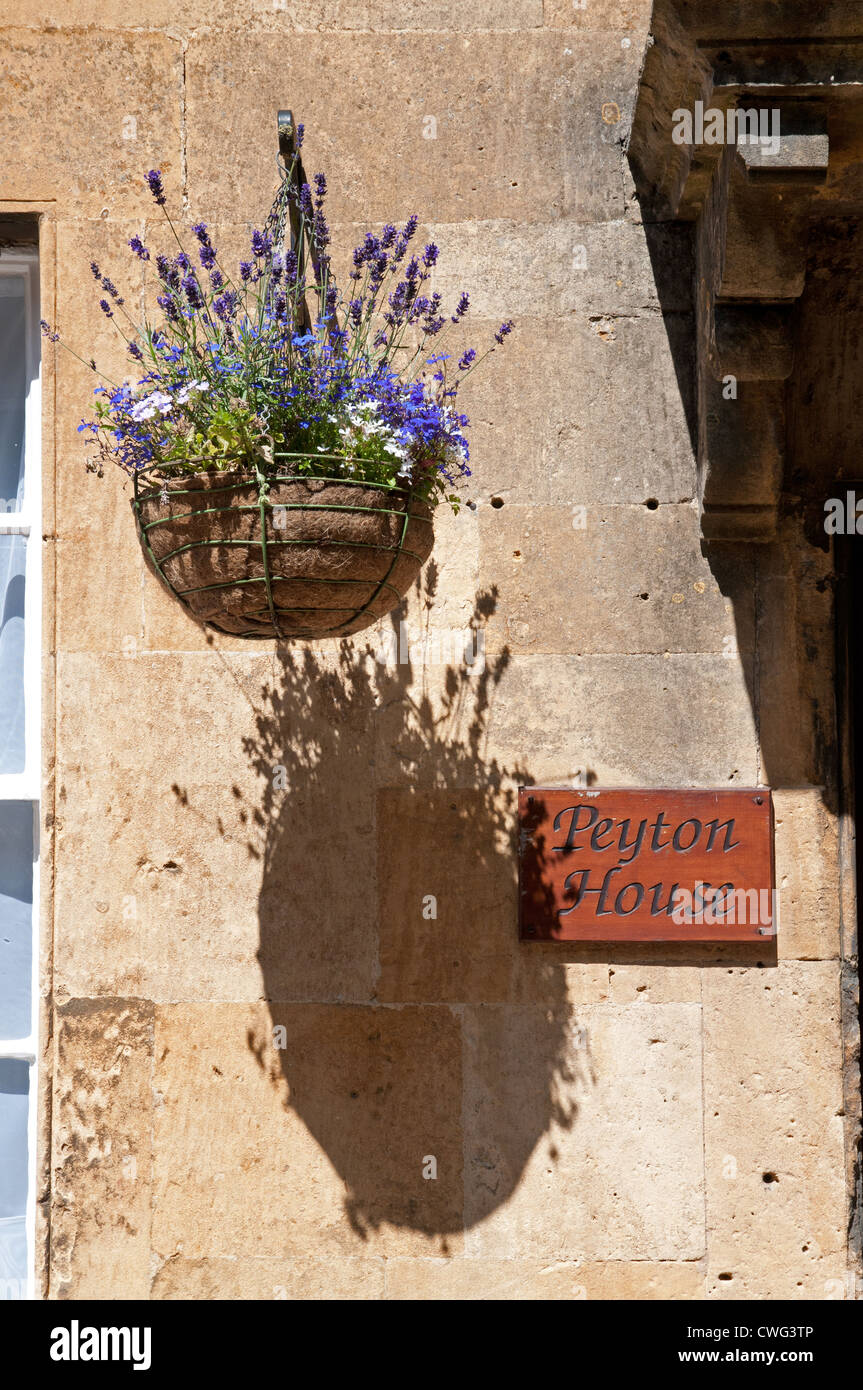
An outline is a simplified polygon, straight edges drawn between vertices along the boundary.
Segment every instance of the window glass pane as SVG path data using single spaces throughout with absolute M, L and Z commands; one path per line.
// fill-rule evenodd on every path
M 23 1061 L 0 1059 L 0 1295 L 7 1298 L 15 1293 L 16 1284 L 22 1297 L 27 1274 L 25 1219 L 28 1171 L 28 1116 L 29 1064 Z
M 0 275 L 0 511 L 17 511 L 23 494 L 24 472 L 24 410 L 27 387 L 26 299 L 28 282 L 23 275 Z
M 24 608 L 26 537 L 0 534 L 0 773 L 23 772 L 25 767 L 24 674 Z
M 0 1037 L 11 1040 L 28 1037 L 31 1029 L 32 903 L 34 845 L 34 817 L 32 804 L 28 802 L 0 802 Z

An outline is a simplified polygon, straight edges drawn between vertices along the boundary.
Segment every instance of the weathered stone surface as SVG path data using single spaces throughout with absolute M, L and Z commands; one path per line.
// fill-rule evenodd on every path
M 668 266 L 687 254 L 683 236 L 677 228 L 652 228 L 653 248 L 649 248 L 643 225 L 632 223 L 566 219 L 529 225 L 517 221 L 497 220 L 457 224 L 441 218 L 431 229 L 437 243 L 448 248 L 435 279 L 435 287 L 450 297 L 469 284 L 475 314 L 492 319 L 577 315 L 586 320 L 630 318 L 646 313 L 687 314 L 692 310 L 688 276 L 670 277 L 660 300 L 651 257 Z
M 295 1259 L 226 1257 L 209 1259 L 190 1259 L 175 1255 L 166 1260 L 154 1277 L 151 1298 L 163 1300 L 201 1301 L 246 1300 L 262 1301 L 377 1300 L 384 1297 L 387 1262 L 381 1258 L 350 1257 L 319 1260 L 309 1257 Z
M 633 964 L 616 961 L 609 966 L 608 997 L 612 1004 L 642 1003 L 647 1004 L 701 1003 L 701 970 L 695 967 L 654 963 L 656 956 L 660 953 L 654 946 L 644 953 L 646 957 L 643 963 Z
M 465 1011 L 465 1187 L 466 1253 L 473 1258 L 519 1258 L 529 1260 L 695 1260 L 704 1254 L 704 1215 L 700 1008 L 684 1004 L 581 1007 L 565 1018 L 537 1008 L 471 1007 Z
M 542 222 L 574 214 L 591 218 L 623 215 L 620 136 L 625 119 L 613 128 L 603 123 L 601 109 L 609 94 L 623 113 L 632 107 L 638 68 L 636 53 L 588 32 L 567 46 L 557 33 L 539 30 L 514 35 L 486 33 L 481 36 L 355 34 L 348 48 L 339 36 L 311 35 L 204 37 L 190 41 L 186 59 L 189 176 L 208 212 L 235 215 L 238 207 L 267 208 L 272 198 L 272 154 L 260 137 L 260 110 L 276 111 L 285 101 L 282 79 L 286 64 L 292 74 L 291 102 L 309 131 L 304 162 L 311 173 L 323 167 L 330 182 L 332 219 L 403 220 L 414 211 L 445 222 L 492 216 Z M 205 154 L 229 109 L 233 114 L 231 137 L 216 168 Z M 577 189 L 573 153 L 578 148 L 588 157 L 590 177 Z M 502 91 L 500 75 L 517 63 L 519 84 Z M 335 105 L 329 98 L 338 89 L 345 99 Z M 238 92 L 254 93 L 254 101 L 238 100 Z
M 550 1009 L 569 1003 L 592 1003 L 606 998 L 609 970 L 601 963 L 567 964 L 566 956 L 517 941 L 517 904 L 516 812 L 514 791 L 415 791 L 405 788 L 384 788 L 379 792 L 377 817 L 381 971 L 377 991 L 379 999 L 394 1001 L 540 1002 Z
M 480 685 L 467 676 L 459 683 L 450 667 L 433 667 L 421 699 L 414 700 L 409 688 L 399 689 L 384 701 L 378 719 L 377 765 L 381 782 L 395 784 L 408 775 L 419 787 L 438 785 L 436 762 L 449 744 L 479 740 L 483 760 L 469 756 L 454 760 L 448 786 L 567 784 L 579 777 L 606 786 L 746 786 L 758 783 L 757 751 L 743 659 L 709 654 L 641 655 L 636 659 L 623 656 L 493 656 L 486 659 L 487 681 Z
M 717 969 L 704 972 L 705 1143 L 708 1249 L 708 1297 L 737 1299 L 835 1298 L 830 1281 L 844 1279 L 843 1237 L 845 1218 L 839 1016 L 839 974 L 836 962 L 782 962 L 776 970 Z
M 321 30 L 361 31 L 416 30 L 529 30 L 543 25 L 543 0 L 488 0 L 481 9 L 470 10 L 454 0 L 346 0 L 303 0 L 302 5 L 284 0 L 151 0 L 133 10 L 119 0 L 76 0 L 73 6 L 58 0 L 1 0 L 0 26 L 9 24 L 56 28 L 65 25 L 144 29 L 169 26 L 172 32 L 228 29 L 313 32 Z
M 163 34 L 92 32 L 87 37 L 87 59 L 82 61 L 80 31 L 37 32 L 26 29 L 6 29 L 3 35 L 3 59 L 0 74 L 0 140 L 5 148 L 20 148 L 21 131 L 27 130 L 26 156 L 5 163 L 3 190 L 6 199 L 61 201 L 64 214 L 120 216 L 151 207 L 152 200 L 143 178 L 149 168 L 161 167 L 167 193 L 179 200 L 182 54 L 179 42 Z M 62 133 L 58 136 L 58 113 L 62 113 Z
M 731 565 L 714 556 L 711 565 L 702 554 L 697 514 L 692 506 L 641 507 L 482 507 L 480 521 L 482 573 L 494 575 L 500 603 L 489 619 L 487 638 L 493 652 L 505 646 L 513 652 L 604 653 L 732 652 L 752 649 L 754 617 L 752 594 L 753 566 L 751 556 L 736 554 Z
M 829 786 L 835 782 L 835 726 L 834 657 L 832 645 L 825 646 L 824 635 L 833 629 L 833 598 L 829 576 L 831 563 L 828 555 L 802 543 L 797 522 L 792 522 L 777 545 L 758 547 L 757 570 L 759 669 L 759 726 L 765 782 L 777 786 Z
M 209 657 L 199 656 L 61 657 L 59 687 L 60 706 L 56 900 L 59 921 L 69 924 L 56 941 L 58 977 L 72 994 L 110 992 L 112 979 L 149 998 L 369 998 L 375 969 L 373 789 L 367 777 L 373 740 L 362 732 L 374 692 L 357 684 L 353 708 L 344 689 L 317 659 L 280 677 L 269 658 Z M 98 843 L 110 849 L 93 859 L 89 848 Z
M 398 1258 L 386 1261 L 386 1299 L 467 1301 L 472 1300 L 548 1300 L 571 1301 L 599 1299 L 641 1300 L 666 1299 L 678 1301 L 703 1298 L 704 1279 L 699 1264 L 682 1262 L 616 1261 L 604 1263 L 559 1261 L 551 1264 L 522 1259 L 437 1259 L 415 1260 Z
M 151 1082 L 153 1037 L 153 1008 L 144 1001 L 114 998 L 101 1001 L 72 1000 L 59 1008 L 56 1015 L 57 1048 L 54 1084 L 52 1152 L 52 1195 L 50 1296 L 54 1298 L 128 1299 L 149 1297 L 152 1130 Z
M 585 29 L 596 28 L 604 30 L 633 29 L 648 31 L 652 6 L 651 0 L 603 0 L 598 4 L 590 0 L 543 0 L 545 26 L 566 29 Z
M 224 1257 L 280 1259 L 411 1254 L 459 1254 L 462 1244 L 461 1032 L 458 1018 L 446 1007 L 367 1008 L 313 1005 L 258 1008 L 226 1004 L 160 1007 L 156 1014 L 154 1250 L 162 1262 L 179 1255 L 190 1260 Z M 437 1178 L 423 1179 L 423 1169 L 431 1157 L 437 1161 Z
M 471 420 L 471 466 L 475 474 L 466 487 L 467 495 L 487 499 L 495 494 L 514 504 L 557 503 L 594 508 L 655 498 L 661 503 L 686 501 L 693 495 L 692 447 L 668 336 L 680 326 L 655 314 L 611 318 L 599 313 L 556 319 L 519 318 L 514 332 L 486 366 L 468 378 L 458 399 Z M 498 323 L 468 324 L 464 334 L 466 346 L 490 342 Z
M 780 957 L 810 959 L 835 958 L 840 952 L 840 918 L 837 824 L 823 804 L 821 789 L 774 789 L 776 884 L 779 895 L 780 919 L 778 946 Z

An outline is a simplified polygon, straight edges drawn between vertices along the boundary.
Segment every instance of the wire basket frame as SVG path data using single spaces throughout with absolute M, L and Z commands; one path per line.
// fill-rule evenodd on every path
M 275 454 L 275 471 L 263 473 L 257 464 L 239 458 L 233 471 L 205 472 L 165 479 L 156 468 L 134 474 L 132 506 L 145 556 L 162 583 L 196 621 L 246 640 L 336 638 L 350 635 L 372 624 L 400 602 L 431 552 L 433 541 L 432 513 L 426 502 L 411 490 L 378 486 L 361 480 L 296 472 L 299 461 L 317 462 L 317 458 L 301 454 Z M 178 579 L 207 577 L 208 582 L 180 586 Z M 322 460 L 350 464 L 351 459 L 324 455 Z M 245 564 L 260 573 L 240 573 L 238 568 Z M 333 599 L 323 603 L 309 600 L 321 598 L 321 590 Z M 284 602 L 289 591 L 302 601 Z M 213 572 L 225 573 L 213 582 Z

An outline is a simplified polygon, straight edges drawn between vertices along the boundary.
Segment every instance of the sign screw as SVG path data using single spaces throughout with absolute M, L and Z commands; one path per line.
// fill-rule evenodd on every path
M 763 797 L 758 796 L 754 798 L 755 804 L 759 805 L 763 804 Z

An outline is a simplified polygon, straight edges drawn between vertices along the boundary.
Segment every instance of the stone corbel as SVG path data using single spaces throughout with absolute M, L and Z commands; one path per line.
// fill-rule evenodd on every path
M 710 539 L 768 541 L 775 533 L 785 465 L 785 384 L 793 370 L 793 307 L 805 288 L 809 212 L 812 199 L 820 196 L 829 169 L 828 104 L 822 82 L 823 46 L 754 40 L 739 44 L 703 41 L 682 29 L 675 6 L 656 1 L 653 43 L 646 62 L 629 152 L 645 221 L 674 219 L 694 223 L 698 495 L 704 536 Z M 732 129 L 728 112 L 747 112 L 778 137 L 762 145 L 745 138 L 676 146 L 672 133 L 681 110 L 693 110 L 701 102 L 700 114 L 719 111 L 714 127 Z M 846 61 L 840 72 L 849 81 L 858 77 Z M 805 62 L 809 53 L 817 67 L 809 74 Z

